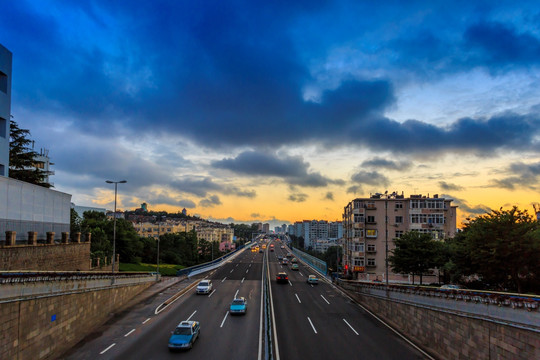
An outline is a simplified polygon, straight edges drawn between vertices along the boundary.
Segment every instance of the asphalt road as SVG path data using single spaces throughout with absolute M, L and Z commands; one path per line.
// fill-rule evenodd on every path
M 217 269 L 192 280 L 196 282 L 204 276 L 213 282 L 213 292 L 209 295 L 196 295 L 194 289 L 190 289 L 176 301 L 164 310 L 156 314 L 155 310 L 161 302 L 192 283 L 187 281 L 174 285 L 110 322 L 66 355 L 66 359 L 197 359 L 264 359 L 264 350 L 261 345 L 261 298 L 264 254 L 247 250 Z M 279 359 L 421 359 L 425 357 L 328 283 L 320 281 L 319 285 L 307 285 L 307 276 L 314 273 L 300 263 L 300 271 L 291 271 L 289 267 L 277 264 L 277 255 L 287 255 L 277 242 L 275 252 L 267 252 L 277 337 Z M 187 319 L 200 321 L 201 325 L 201 335 L 191 350 L 180 353 L 168 352 L 167 342 L 171 332 L 179 322 Z M 246 316 L 230 316 L 227 311 L 234 296 L 248 298 L 248 310 Z M 288 272 L 290 284 L 276 284 L 275 276 L 278 271 Z

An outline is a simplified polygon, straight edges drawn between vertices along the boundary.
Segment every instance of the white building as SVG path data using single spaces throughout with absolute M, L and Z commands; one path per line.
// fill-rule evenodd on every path
M 0 176 L 4 176 L 7 177 L 9 173 L 9 136 L 11 109 L 11 85 L 12 63 L 12 53 L 0 44 Z

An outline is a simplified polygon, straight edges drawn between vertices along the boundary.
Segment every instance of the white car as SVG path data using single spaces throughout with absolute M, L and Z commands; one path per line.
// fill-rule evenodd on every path
M 201 281 L 200 281 L 196 288 L 196 293 L 199 294 L 209 294 L 212 290 L 212 282 L 209 280 L 203 280 Z

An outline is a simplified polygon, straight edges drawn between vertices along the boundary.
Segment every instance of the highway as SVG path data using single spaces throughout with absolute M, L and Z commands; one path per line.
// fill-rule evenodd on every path
M 275 312 L 276 346 L 273 359 L 424 359 L 424 356 L 328 283 L 320 281 L 318 285 L 311 285 L 306 282 L 307 276 L 314 273 L 299 262 L 299 271 L 291 271 L 290 266 L 280 265 L 277 260 L 277 255 L 286 256 L 287 249 L 281 250 L 279 242 L 275 242 L 277 251 L 261 253 L 247 250 L 219 268 L 202 276 L 212 280 L 213 290 L 210 295 L 196 295 L 194 289 L 190 289 L 164 310 L 156 314 L 157 305 L 172 294 L 163 294 L 158 298 L 152 299 L 127 315 L 117 324 L 110 324 L 107 330 L 70 352 L 67 359 L 179 359 L 265 359 L 265 351 L 261 341 L 263 336 L 262 293 L 263 257 L 267 256 L 268 261 L 266 266 L 269 272 L 272 304 Z M 201 322 L 201 335 L 191 350 L 179 353 L 170 353 L 166 345 L 171 332 L 179 322 L 188 319 Z M 230 316 L 227 311 L 234 296 L 248 298 L 248 310 L 246 316 Z M 288 273 L 290 282 L 286 284 L 276 284 L 275 277 L 280 270 Z

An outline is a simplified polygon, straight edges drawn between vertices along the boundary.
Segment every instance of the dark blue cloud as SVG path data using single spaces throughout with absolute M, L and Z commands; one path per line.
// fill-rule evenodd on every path
M 395 161 L 377 157 L 372 159 L 368 160 L 362 162 L 361 167 L 365 167 L 375 169 L 401 170 L 407 170 L 411 168 L 413 164 L 409 161 Z
M 447 191 L 460 191 L 464 190 L 464 187 L 461 186 L 456 184 L 448 183 L 445 181 L 439 181 L 439 185 L 442 190 Z
M 222 204 L 218 196 L 216 195 L 211 195 L 209 198 L 203 199 L 199 202 L 199 205 L 202 207 L 212 207 L 217 206 Z
M 241 189 L 235 186 L 227 185 L 216 182 L 211 177 L 191 176 L 186 176 L 182 178 L 173 180 L 168 183 L 172 188 L 178 191 L 195 195 L 199 197 L 206 197 L 208 192 L 218 192 L 224 194 L 235 195 L 235 196 L 252 198 L 256 197 L 256 192 L 253 190 L 247 190 Z
M 382 174 L 376 171 L 369 172 L 369 171 L 360 170 L 355 173 L 351 176 L 351 181 L 358 184 L 362 185 L 383 186 L 385 187 L 389 185 L 390 182 L 388 178 Z M 352 191 L 357 189 L 349 189 Z
M 506 170 L 506 172 L 513 175 L 500 179 L 492 180 L 492 186 L 512 190 L 519 188 L 526 188 L 534 190 L 538 190 L 538 185 L 540 178 L 540 162 L 532 163 L 528 164 L 519 162 L 510 165 Z
M 303 158 L 299 156 L 276 155 L 271 153 L 254 151 L 244 151 L 235 158 L 229 158 L 212 162 L 212 166 L 216 168 L 229 170 L 239 174 L 254 176 L 270 176 L 283 178 L 289 185 L 298 185 L 312 187 L 322 187 L 331 184 L 343 184 L 344 182 L 340 180 L 333 180 L 323 176 L 317 172 L 309 172 L 309 163 L 303 161 Z
M 289 195 L 288 200 L 292 202 L 305 202 L 309 196 L 307 194 L 303 193 L 297 193 Z

